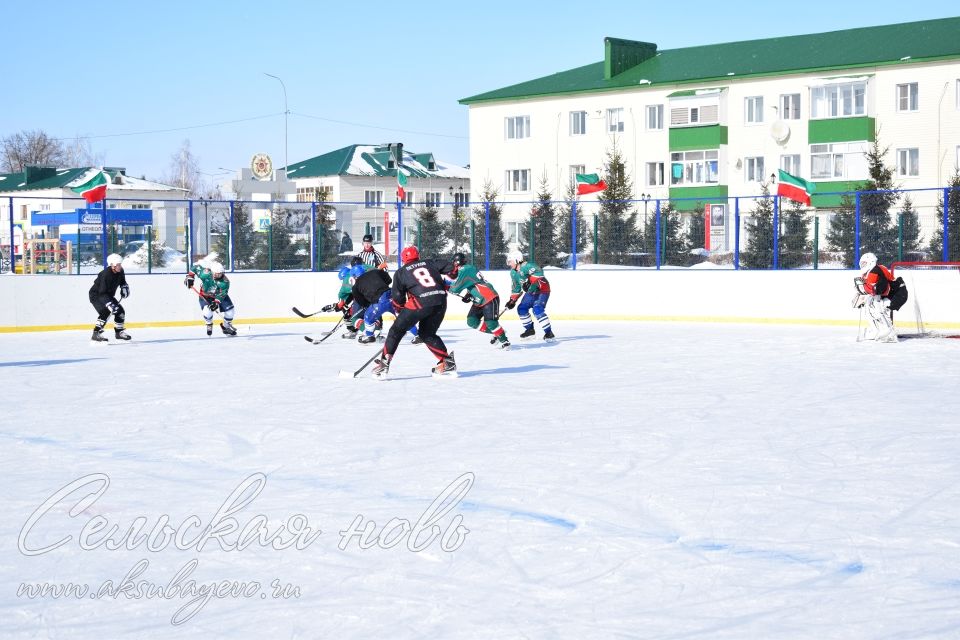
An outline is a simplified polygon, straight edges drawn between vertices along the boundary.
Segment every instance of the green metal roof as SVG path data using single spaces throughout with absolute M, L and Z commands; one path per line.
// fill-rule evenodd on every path
M 293 179 L 341 175 L 375 175 L 379 177 L 397 177 L 396 168 L 388 168 L 390 162 L 393 158 L 393 153 L 386 144 L 370 145 L 355 144 L 304 161 L 291 163 L 288 176 Z M 425 178 L 438 175 L 438 171 L 430 171 L 428 162 L 433 161 L 433 155 L 429 153 L 417 154 L 404 150 L 402 160 L 400 164 L 406 175 L 416 178 Z
M 552 95 L 615 90 L 669 84 L 711 81 L 719 79 L 845 69 L 891 64 L 907 64 L 938 59 L 960 57 L 960 16 L 924 21 L 852 29 L 822 33 L 707 45 L 660 51 L 611 77 L 605 77 L 605 69 L 609 72 L 611 67 L 606 60 L 461 99 L 461 104 Z M 609 37 L 605 43 L 607 57 L 622 42 Z
M 685 90 L 673 92 L 667 95 L 668 98 L 689 97 L 704 95 L 719 94 L 726 88 L 707 88 L 705 89 L 699 89 Z
M 63 188 L 70 183 L 91 169 L 90 167 L 66 169 L 60 169 L 32 167 L 28 167 L 25 171 L 11 174 L 0 174 L 0 192 L 16 192 Z

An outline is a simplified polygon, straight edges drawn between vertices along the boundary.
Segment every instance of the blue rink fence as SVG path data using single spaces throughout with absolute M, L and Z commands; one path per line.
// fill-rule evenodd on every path
M 449 257 L 459 251 L 484 270 L 505 268 L 506 253 L 516 249 L 540 265 L 574 269 L 594 264 L 653 269 L 692 267 L 707 262 L 712 269 L 852 269 L 866 250 L 877 254 L 882 263 L 909 260 L 960 261 L 960 188 L 929 188 L 901 190 L 816 193 L 812 206 L 803 206 L 775 195 L 690 198 L 601 201 L 596 194 L 573 200 L 484 201 L 441 207 L 435 202 L 396 203 L 388 207 L 359 202 L 310 202 L 218 200 L 146 200 L 110 198 L 90 207 L 82 199 L 9 196 L 0 200 L 0 272 L 22 272 L 25 257 L 31 258 L 35 273 L 86 274 L 102 270 L 110 253 L 123 254 L 128 273 L 183 273 L 196 261 L 215 254 L 229 271 L 335 271 L 361 249 L 360 237 L 368 233 L 390 262 L 396 263 L 397 247 L 416 245 L 425 257 Z M 24 256 L 24 240 L 58 240 L 33 247 L 34 255 Z M 72 249 L 69 269 L 66 263 L 66 244 Z

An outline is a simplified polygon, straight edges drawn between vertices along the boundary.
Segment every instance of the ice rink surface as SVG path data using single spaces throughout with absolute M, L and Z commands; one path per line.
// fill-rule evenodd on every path
M 441 329 L 462 370 L 456 380 L 435 380 L 426 348 L 402 343 L 391 369 L 392 380 L 339 379 L 338 371 L 357 368 L 377 349 L 333 337 L 316 347 L 302 340 L 333 325 L 239 325 L 240 337 L 205 336 L 202 327 L 134 330 L 130 344 L 90 345 L 88 331 L 0 335 L 0 377 L 5 399 L 0 430 L 2 485 L 0 638 L 372 638 L 954 638 L 960 636 L 960 340 L 909 340 L 893 345 L 856 342 L 851 327 L 572 322 L 555 322 L 557 343 L 525 342 L 504 353 L 459 321 L 447 321 Z M 513 320 L 505 325 L 512 339 L 521 331 Z

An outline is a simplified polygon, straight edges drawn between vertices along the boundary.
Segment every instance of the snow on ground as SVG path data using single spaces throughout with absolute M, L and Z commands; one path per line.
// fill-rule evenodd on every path
M 434 380 L 428 373 L 433 360 L 421 346 L 401 345 L 388 381 L 337 378 L 339 370 L 359 367 L 374 351 L 336 336 L 315 347 L 301 338 L 332 325 L 239 325 L 241 337 L 205 336 L 202 327 L 134 330 L 130 344 L 90 345 L 87 331 L 0 335 L 0 378 L 6 399 L 0 437 L 3 500 L 0 635 L 5 638 L 368 638 L 387 633 L 394 638 L 927 638 L 960 636 L 960 401 L 956 392 L 960 340 L 909 340 L 893 345 L 855 342 L 854 328 L 557 322 L 558 343 L 529 342 L 503 353 L 457 321 L 441 328 L 463 371 L 457 380 Z M 92 591 L 64 598 L 26 593 L 24 585 L 87 585 Z M 267 541 L 277 533 L 301 546 L 275 549 Z

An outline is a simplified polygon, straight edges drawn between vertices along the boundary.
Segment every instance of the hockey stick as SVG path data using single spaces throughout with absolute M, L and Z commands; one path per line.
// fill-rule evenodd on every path
M 321 343 L 335 333 L 339 327 L 343 322 L 345 318 L 342 315 L 336 324 L 333 329 L 326 333 L 322 338 L 318 339 L 311 338 L 310 336 L 304 336 L 305 340 L 313 344 L 319 344 Z
M 301 311 L 296 307 L 292 307 L 292 311 L 297 315 L 302 318 L 307 318 L 323 313 L 323 310 L 311 313 L 305 313 Z
M 378 350 L 375 354 L 368 359 L 362 366 L 352 373 L 348 371 L 342 370 L 338 374 L 340 378 L 355 378 L 365 369 L 378 357 L 383 356 L 383 350 Z

